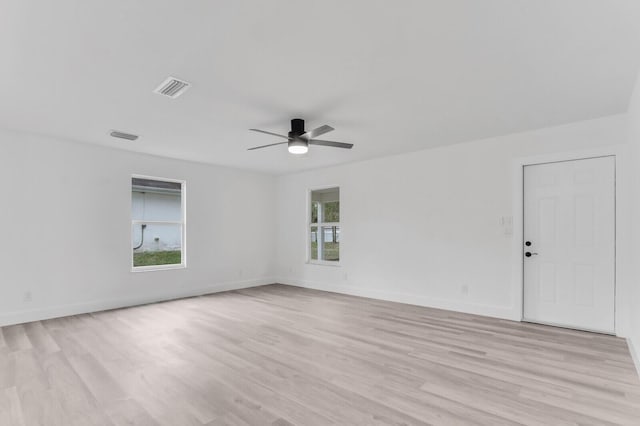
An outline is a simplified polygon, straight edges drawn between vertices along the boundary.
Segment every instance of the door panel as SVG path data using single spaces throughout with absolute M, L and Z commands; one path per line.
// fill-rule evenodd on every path
M 615 158 L 611 156 L 589 159 L 524 166 L 524 241 L 532 242 L 530 246 L 523 246 L 524 251 L 532 254 L 524 257 L 524 320 L 610 333 L 615 332 Z

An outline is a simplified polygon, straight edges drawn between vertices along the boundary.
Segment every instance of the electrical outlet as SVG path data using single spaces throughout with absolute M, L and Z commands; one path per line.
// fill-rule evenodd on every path
M 466 296 L 467 295 L 469 294 L 469 286 L 467 285 L 462 285 L 461 288 L 461 294 Z
M 348 280 L 348 273 L 345 272 L 343 275 L 343 280 L 346 281 Z
M 31 302 L 32 300 L 32 295 L 31 291 L 26 291 L 23 296 L 23 301 L 26 302 Z

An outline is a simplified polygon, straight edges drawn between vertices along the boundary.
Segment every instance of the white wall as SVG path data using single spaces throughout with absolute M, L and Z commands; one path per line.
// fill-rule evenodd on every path
M 278 278 L 283 283 L 513 319 L 520 319 L 521 297 L 518 292 L 520 259 L 519 245 L 514 244 L 518 235 L 511 236 L 500 220 L 514 216 L 517 179 L 515 172 L 518 158 L 563 152 L 580 153 L 594 147 L 621 146 L 626 143 L 626 115 L 620 115 L 557 127 L 522 133 L 279 177 L 278 182 Z M 341 267 L 306 264 L 306 189 L 339 184 L 341 197 Z M 618 224 L 618 234 L 628 233 L 628 222 Z M 627 321 L 623 314 L 619 330 L 623 335 Z M 618 289 L 624 294 L 624 279 L 619 277 Z M 389 230 L 384 236 L 380 236 L 380 229 Z
M 275 182 L 271 176 L 188 162 L 166 159 L 80 143 L 62 141 L 21 133 L 0 131 L 0 178 L 3 193 L 0 217 L 2 242 L 0 246 L 0 325 L 176 297 L 274 282 Z M 187 180 L 187 269 L 131 273 L 131 174 L 181 179 Z M 32 301 L 25 301 L 26 292 L 31 294 Z
M 634 268 L 631 283 L 632 290 L 631 295 L 631 304 L 633 308 L 631 312 L 630 342 L 638 370 L 640 373 L 640 262 L 637 261 L 640 259 L 640 223 L 638 219 L 640 216 L 640 76 L 639 74 L 634 92 L 631 98 L 630 106 L 628 114 L 629 128 L 629 144 L 631 148 L 631 158 L 633 163 L 632 204 L 633 202 L 632 215 L 633 219 L 632 222 L 633 248 L 632 257 Z

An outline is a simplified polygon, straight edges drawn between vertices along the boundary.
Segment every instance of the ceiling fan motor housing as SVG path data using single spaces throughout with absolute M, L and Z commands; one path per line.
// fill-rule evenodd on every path
M 288 144 L 289 151 L 293 153 L 292 149 L 295 150 L 301 150 L 297 153 L 306 153 L 308 146 L 308 141 L 300 138 L 301 135 L 305 133 L 304 127 L 305 123 L 303 119 L 296 118 L 291 120 L 291 130 L 288 135 L 291 139 Z
M 296 138 L 305 133 L 305 121 L 302 119 L 297 118 L 291 120 L 291 130 L 289 133 L 289 137 L 294 138 Z

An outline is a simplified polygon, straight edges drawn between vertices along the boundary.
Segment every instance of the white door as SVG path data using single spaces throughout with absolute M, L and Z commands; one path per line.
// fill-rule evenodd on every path
M 609 333 L 615 333 L 615 157 L 609 156 L 596 158 L 524 166 L 524 237 L 523 241 L 524 283 L 524 320 L 579 329 Z

